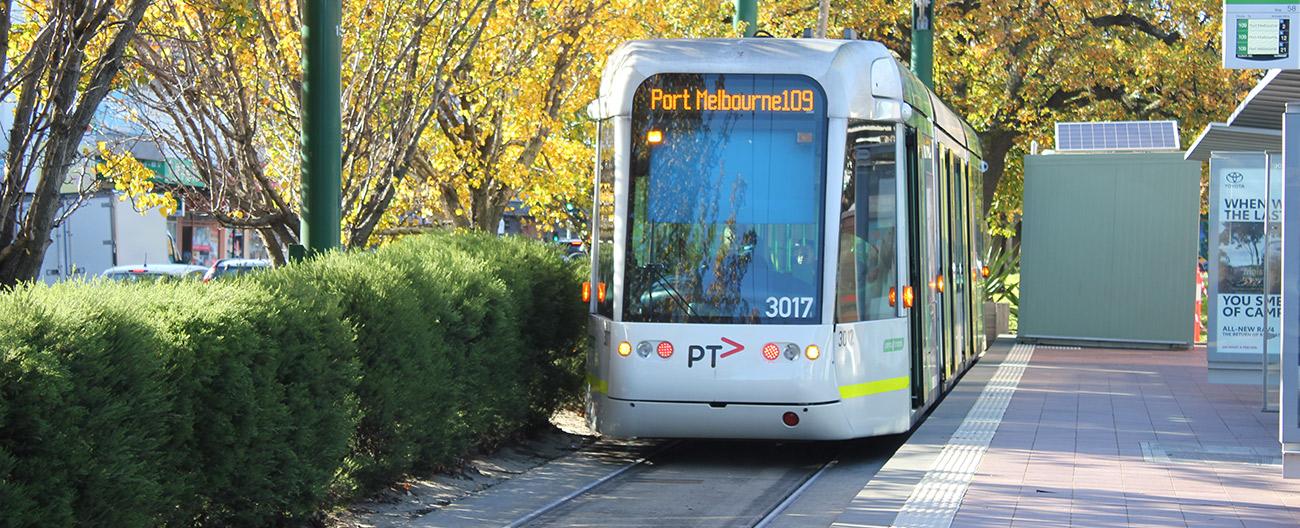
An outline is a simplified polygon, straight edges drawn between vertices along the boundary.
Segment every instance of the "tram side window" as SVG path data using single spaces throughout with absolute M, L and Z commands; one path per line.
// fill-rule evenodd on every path
M 614 226 L 615 134 L 615 126 L 613 120 L 601 123 L 599 133 L 599 176 L 596 198 L 598 202 L 597 239 L 597 283 L 593 289 L 593 294 L 597 299 L 597 313 L 608 318 L 613 318 L 613 295 Z
M 840 212 L 840 244 L 837 279 L 837 322 L 850 322 L 876 320 L 896 317 L 896 311 L 890 304 L 890 292 L 897 287 L 897 190 L 896 129 L 894 124 L 851 120 L 849 124 Z

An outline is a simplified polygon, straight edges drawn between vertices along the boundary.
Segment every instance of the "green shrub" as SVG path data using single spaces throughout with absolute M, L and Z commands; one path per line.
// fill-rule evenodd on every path
M 53 288 L 27 289 L 0 297 L 0 311 L 6 324 L 0 326 L 0 347 L 5 355 L 0 368 L 0 504 L 4 504 L 3 526 L 152 526 L 167 504 L 164 487 L 165 463 L 158 455 L 166 437 L 166 417 L 170 415 L 167 387 L 161 380 L 156 337 L 139 314 L 131 310 L 122 287 L 96 291 L 71 284 Z
M 538 385 L 530 388 L 534 404 L 532 419 L 545 419 L 561 399 L 578 393 L 582 384 L 581 355 L 577 350 L 586 325 L 587 308 L 579 299 L 581 281 L 587 280 L 586 266 L 566 263 L 560 258 L 559 248 L 545 244 L 526 242 L 513 238 L 501 238 L 481 233 L 459 233 L 425 237 L 417 242 L 424 244 L 448 244 L 483 259 L 490 268 L 493 275 L 500 277 L 510 291 L 512 299 L 511 308 L 517 312 L 521 321 L 527 365 L 538 371 L 534 380 Z
M 586 314 L 575 298 L 580 275 L 543 244 L 468 234 L 443 234 L 400 241 L 373 252 L 326 255 L 306 262 L 221 283 L 120 284 L 101 282 L 25 286 L 0 295 L 0 504 L 4 505 L 0 526 L 267 526 L 299 521 L 416 470 L 453 464 L 475 448 L 488 447 L 528 429 L 578 386 L 576 344 Z
M 313 513 L 327 494 L 336 469 L 344 456 L 355 419 L 354 390 L 356 374 L 353 339 L 341 321 L 336 298 L 304 288 L 269 289 L 247 280 L 232 284 L 144 286 L 140 289 L 165 294 L 151 299 L 147 309 L 167 341 L 160 354 L 165 360 L 167 378 L 174 390 L 177 413 L 167 451 L 176 457 L 173 483 L 181 497 L 168 520 L 175 525 L 204 524 L 208 525 L 263 526 L 283 518 L 299 518 Z

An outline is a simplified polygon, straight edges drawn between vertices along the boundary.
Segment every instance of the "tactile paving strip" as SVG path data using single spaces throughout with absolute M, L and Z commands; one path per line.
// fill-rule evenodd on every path
M 892 526 L 900 528 L 949 528 L 983 456 L 989 446 L 1034 351 L 1034 345 L 1019 344 L 1014 346 L 988 383 L 959 427 L 953 434 L 932 467 L 917 485 L 895 519 Z

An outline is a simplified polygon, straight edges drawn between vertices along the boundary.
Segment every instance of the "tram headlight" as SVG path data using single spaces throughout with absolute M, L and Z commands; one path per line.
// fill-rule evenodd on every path
M 618 344 L 617 352 L 620 356 L 627 357 L 632 353 L 632 346 L 628 341 L 623 341 Z
M 798 356 L 799 352 L 799 348 L 796 344 L 792 343 L 788 343 L 785 345 L 784 356 L 789 360 L 794 360 Z
M 814 344 L 809 344 L 805 349 L 805 356 L 810 360 L 817 360 L 820 356 L 820 350 L 818 346 Z

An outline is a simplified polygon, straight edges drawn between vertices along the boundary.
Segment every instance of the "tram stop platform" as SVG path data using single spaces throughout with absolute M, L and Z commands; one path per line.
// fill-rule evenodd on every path
M 1004 337 L 972 368 L 934 412 L 839 515 L 833 526 L 844 528 L 884 526 L 914 527 L 1127 526 L 1191 526 L 1300 527 L 1300 481 L 1283 480 L 1276 413 L 1263 412 L 1259 385 L 1213 384 L 1208 379 L 1205 347 L 1170 351 L 1074 348 L 1024 345 Z

